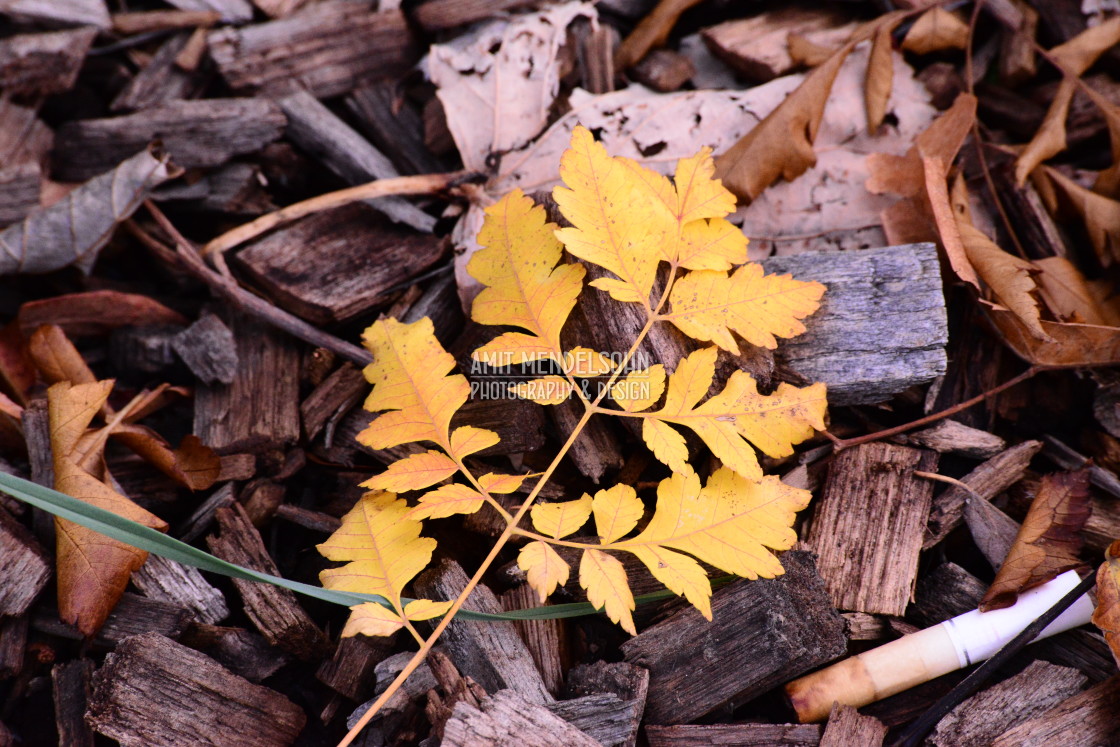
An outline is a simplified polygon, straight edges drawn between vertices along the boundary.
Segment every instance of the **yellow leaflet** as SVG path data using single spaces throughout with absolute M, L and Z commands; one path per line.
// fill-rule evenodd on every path
M 584 525 L 591 514 L 592 508 L 592 498 L 586 494 L 579 499 L 571 501 L 539 504 L 532 507 L 531 512 L 532 522 L 537 531 L 558 539 L 571 534 Z
M 529 475 L 511 475 L 490 473 L 486 473 L 478 478 L 479 483 L 483 489 L 492 494 L 505 494 L 512 493 L 519 489 L 524 481 Z
M 350 608 L 351 614 L 341 633 L 342 638 L 356 635 L 379 636 L 388 636 L 403 628 L 402 618 L 394 611 L 376 603 L 367 603 Z M 451 601 L 439 602 L 428 600 L 413 600 L 404 607 L 404 617 L 410 621 L 426 620 L 444 614 L 452 605 Z
M 664 392 L 666 381 L 665 370 L 663 364 L 656 364 L 646 369 L 632 372 L 618 381 L 612 386 L 610 395 L 612 400 L 623 410 L 627 412 L 636 412 L 646 409 L 656 403 Z
M 602 543 L 608 544 L 631 532 L 644 513 L 644 505 L 631 486 L 621 484 L 597 492 L 592 501 L 592 506 L 597 532 Z
M 608 373 L 615 367 L 608 356 L 585 347 L 576 347 L 564 353 L 564 371 L 576 377 L 592 377 Z
M 457 514 L 472 514 L 479 510 L 484 502 L 484 497 L 473 488 L 459 484 L 447 484 L 427 493 L 419 499 L 419 503 L 409 514 L 411 519 L 445 518 Z
M 675 438 L 664 422 L 688 427 L 700 436 L 721 462 L 748 479 L 759 480 L 763 474 L 753 450 L 745 438 L 770 456 L 779 457 L 791 454 L 794 445 L 810 437 L 815 429 L 823 429 L 826 404 L 824 385 L 820 383 L 801 389 L 783 383 L 771 396 L 759 395 L 754 378 L 742 371 L 734 371 L 722 392 L 699 404 L 713 382 L 718 349 L 711 347 L 694 352 L 684 359 L 669 379 L 665 404 L 661 409 L 648 414 L 643 427 L 643 436 L 654 455 L 678 473 L 691 474 L 683 438 Z M 663 422 L 651 426 L 651 417 Z
M 737 354 L 740 350 L 731 332 L 737 333 L 751 344 L 772 349 L 778 345 L 775 336 L 788 338 L 804 333 L 805 327 L 799 320 L 815 312 L 825 288 L 820 283 L 798 281 L 787 275 L 765 275 L 760 264 L 746 264 L 731 274 L 707 270 L 693 271 L 676 280 L 670 296 L 671 312 L 662 316 L 694 339 L 713 342 L 724 349 Z
M 588 599 L 596 608 L 603 608 L 609 618 L 617 623 L 625 630 L 633 635 L 637 633 L 631 614 L 635 607 L 635 602 L 627 580 L 625 569 L 621 562 L 605 553 L 594 549 L 586 549 L 582 554 L 579 573 L 580 585 L 586 590 Z
M 551 375 L 516 384 L 511 389 L 512 393 L 523 399 L 527 399 L 542 405 L 557 405 L 563 402 L 569 397 L 573 390 L 567 379 L 557 375 Z
M 343 591 L 376 594 L 386 598 L 397 611 L 401 610 L 400 595 L 405 585 L 428 564 L 436 544 L 436 540 L 420 536 L 421 522 L 408 517 L 410 509 L 405 501 L 388 492 L 371 492 L 362 497 L 352 510 L 343 517 L 341 527 L 325 542 L 316 547 L 329 560 L 346 562 L 345 566 L 324 570 L 319 574 L 323 587 Z
M 375 476 L 360 485 L 364 488 L 389 491 L 399 493 L 426 488 L 448 478 L 458 470 L 456 463 L 443 453 L 435 450 L 430 450 L 425 452 L 411 455 L 392 463 L 385 472 Z
M 567 583 L 570 573 L 570 567 L 550 545 L 541 541 L 533 541 L 524 546 L 518 555 L 518 565 L 526 571 L 528 584 L 537 592 L 542 603 L 556 590 L 557 586 Z
M 697 561 L 690 557 L 664 548 L 650 545 L 628 548 L 647 568 L 653 576 L 675 594 L 685 597 L 687 601 L 695 606 L 707 620 L 712 620 L 710 600 L 711 594 L 711 585 L 706 573 Z
M 500 442 L 498 435 L 492 431 L 471 426 L 462 426 L 455 429 L 451 434 L 450 453 L 456 458 L 460 460 L 469 455 L 494 446 Z
M 478 238 L 481 249 L 472 256 L 467 266 L 467 272 L 485 286 L 473 302 L 472 318 L 481 324 L 516 326 L 528 331 L 530 335 L 506 334 L 475 352 L 476 361 L 489 352 L 500 351 L 507 354 L 520 355 L 521 360 L 510 360 L 506 365 L 545 356 L 560 349 L 560 332 L 581 291 L 585 269 L 577 264 L 561 264 L 562 246 L 555 236 L 556 225 L 546 222 L 544 210 L 519 190 L 515 190 L 486 210 L 486 217 Z
M 469 394 L 469 384 L 463 375 L 448 375 L 455 365 L 454 359 L 442 347 L 434 335 L 431 319 L 425 317 L 411 324 L 405 324 L 391 318 L 377 321 L 367 329 L 363 336 L 364 343 L 373 355 L 374 361 L 365 368 L 365 376 L 374 387 L 364 406 L 371 412 L 388 411 L 376 418 L 357 438 L 360 442 L 374 449 L 384 449 L 406 443 L 427 440 L 449 449 L 448 431 L 452 416 L 465 402 Z

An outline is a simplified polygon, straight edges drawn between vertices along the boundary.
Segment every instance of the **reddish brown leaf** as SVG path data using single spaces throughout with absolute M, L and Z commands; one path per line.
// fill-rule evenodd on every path
M 1100 567 L 1097 574 L 1097 602 L 1092 621 L 1103 633 L 1115 660 L 1120 664 L 1120 540 L 1116 540 L 1108 547 L 1105 554 L 1105 561 Z
M 1003 565 L 979 606 L 981 611 L 1005 608 L 1014 604 L 1019 593 L 1039 585 L 1080 564 L 1077 556 L 1082 540 L 1080 533 L 1091 512 L 1088 496 L 1089 472 L 1084 469 L 1075 472 L 1059 473 L 1045 476 Z
M 151 429 L 140 425 L 124 425 L 113 430 L 112 435 L 169 477 L 192 490 L 203 490 L 210 487 L 216 481 L 221 469 L 221 459 L 194 435 L 185 436 L 178 449 L 172 450 L 170 446 L 161 436 Z
M 31 356 L 42 377 L 50 384 L 66 381 L 72 384 L 82 384 L 95 382 L 96 378 L 74 345 L 66 336 L 62 328 L 56 325 L 42 325 L 31 334 L 28 348 Z
M 643 59 L 650 50 L 663 45 L 682 14 L 691 7 L 699 4 L 700 0 L 661 0 L 658 4 L 621 43 L 615 57 L 615 65 L 620 71 L 630 67 Z
M 62 295 L 26 303 L 21 306 L 18 319 L 21 330 L 26 334 L 43 325 L 54 324 L 61 326 L 66 334 L 72 337 L 105 334 L 119 327 L 133 325 L 157 325 L 162 324 L 187 326 L 189 319 L 148 296 L 104 290 Z
M 26 404 L 26 395 L 35 382 L 35 369 L 27 350 L 27 343 L 18 326 L 13 322 L 0 329 L 0 389 L 20 404 Z

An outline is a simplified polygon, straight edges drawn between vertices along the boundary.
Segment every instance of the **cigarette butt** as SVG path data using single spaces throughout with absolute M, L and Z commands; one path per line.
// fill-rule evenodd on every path
M 863 706 L 990 657 L 1080 582 L 1077 572 L 1069 571 L 1045 584 L 1022 594 L 1016 604 L 1009 608 L 983 613 L 975 610 L 845 660 L 785 685 L 786 694 L 800 721 L 805 723 L 823 720 L 827 717 L 834 702 L 855 707 Z M 1090 622 L 1094 605 L 1088 595 L 1084 595 L 1038 636 L 1035 641 Z

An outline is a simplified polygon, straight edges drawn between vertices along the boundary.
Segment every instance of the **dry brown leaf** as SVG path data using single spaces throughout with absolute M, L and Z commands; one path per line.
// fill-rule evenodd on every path
M 794 66 L 815 67 L 823 63 L 837 51 L 838 47 L 831 47 L 819 44 L 798 33 L 790 33 L 787 38 L 787 49 Z
M 1101 95 L 1090 86 L 1086 86 L 1085 91 L 1104 117 L 1109 131 L 1112 162 L 1111 166 L 1100 173 L 1093 187 L 1093 192 L 1115 199 L 1120 197 L 1120 108 Z
M 1080 564 L 1077 556 L 1081 546 L 1081 531 L 1091 512 L 1088 494 L 1089 472 L 1085 469 L 1074 472 L 1058 473 L 1045 476 L 1003 565 L 978 606 L 983 612 L 1013 606 L 1019 593 L 1039 585 Z
M 1070 322 L 1102 326 L 1116 326 L 1120 318 L 1103 304 L 1098 292 L 1070 261 L 1063 257 L 1048 257 L 1033 262 L 1039 271 L 1037 279 L 1041 296 L 1049 309 L 1059 322 Z
M 663 45 L 682 14 L 702 0 L 660 0 L 658 4 L 622 42 L 615 56 L 615 65 L 617 70 L 625 70 L 643 59 L 650 50 Z
M 59 616 L 89 637 L 96 633 L 124 591 L 133 572 L 141 567 L 147 558 L 147 553 L 66 520 L 56 519 Z M 138 506 L 79 467 L 72 456 L 93 418 L 106 402 L 113 382 L 106 381 L 72 386 L 67 383 L 54 384 L 48 391 L 48 409 L 55 476 L 54 488 L 73 497 L 161 531 L 166 531 L 166 523 Z
M 217 479 L 221 468 L 221 459 L 194 435 L 185 436 L 178 449 L 174 449 L 156 432 L 145 426 L 130 424 L 114 428 L 110 435 L 123 443 L 170 478 L 192 490 L 204 490 L 212 486 Z
M 145 150 L 126 160 L 111 171 L 91 179 L 49 208 L 37 210 L 22 221 L 0 232 L 0 275 L 22 273 L 45 273 L 73 265 L 87 273 L 91 270 L 100 250 L 108 241 L 118 223 L 129 217 L 154 188 L 180 173 L 177 167 L 171 165 L 166 155 L 154 150 Z
M 878 26 L 874 35 L 865 78 L 865 104 L 869 132 L 877 132 L 885 116 L 892 86 L 893 73 L 892 48 L 892 32 L 895 24 L 884 24 Z
M 1091 619 L 1092 623 L 1101 630 L 1116 662 L 1120 665 L 1120 540 L 1116 540 L 1106 550 L 1105 561 L 1100 567 L 1097 574 L 1096 608 Z
M 945 167 L 941 159 L 925 157 L 922 161 L 928 205 L 937 228 L 937 234 L 949 260 L 951 266 L 956 275 L 980 290 L 980 285 L 978 276 L 970 261 L 951 202 L 946 182 Z
M 751 201 L 780 177 L 790 181 L 817 163 L 813 146 L 833 83 L 840 68 L 853 46 L 849 44 L 809 74 L 795 91 L 735 145 L 716 159 L 716 177 L 722 180 L 725 186 L 744 201 Z
M 4 391 L 18 403 L 23 405 L 27 405 L 27 395 L 34 383 L 36 378 L 34 365 L 27 350 L 27 344 L 17 324 L 13 322 L 0 329 L 0 391 Z
M 72 384 L 84 384 L 96 381 L 96 377 L 74 345 L 66 336 L 62 328 L 57 325 L 50 324 L 38 327 L 31 335 L 29 343 L 29 352 L 41 375 L 50 384 L 66 381 Z
M 1043 170 L 1050 182 L 1069 204 L 1082 217 L 1091 242 L 1101 264 L 1107 267 L 1120 259 L 1120 202 L 1094 192 L 1082 186 L 1055 169 L 1047 167 Z
M 962 49 L 966 47 L 969 35 L 969 25 L 952 13 L 940 7 L 934 7 L 921 15 L 907 33 L 902 42 L 902 49 L 921 54 L 952 48 Z
M 1053 367 L 1094 367 L 1120 364 L 1120 330 L 1116 327 L 1042 321 L 1041 326 L 1049 341 L 1040 339 L 1031 333 L 1017 316 L 1004 308 L 986 308 L 985 313 L 1005 343 L 1022 359 L 1034 365 Z
M 147 296 L 107 290 L 60 295 L 26 303 L 20 307 L 18 319 L 21 330 L 28 335 L 41 326 L 54 324 L 60 326 L 67 335 L 73 337 L 106 334 L 119 327 L 135 325 L 170 325 L 187 326 L 190 319 Z

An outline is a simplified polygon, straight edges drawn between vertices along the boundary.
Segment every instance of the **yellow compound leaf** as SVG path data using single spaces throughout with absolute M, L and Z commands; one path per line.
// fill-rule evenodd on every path
M 592 498 L 586 494 L 579 499 L 571 501 L 552 503 L 538 504 L 531 509 L 531 516 L 532 522 L 537 531 L 557 539 L 570 535 L 585 524 L 592 511 Z
M 533 541 L 524 546 L 518 556 L 518 564 L 527 574 L 526 579 L 531 588 L 537 592 L 542 603 L 555 591 L 558 586 L 567 583 L 570 575 L 570 568 L 566 561 L 547 543 L 540 541 Z
M 805 327 L 799 320 L 815 312 L 825 289 L 821 283 L 797 281 L 788 275 L 765 275 L 761 265 L 747 263 L 731 274 L 704 270 L 691 272 L 678 279 L 673 287 L 670 299 L 672 310 L 663 316 L 687 335 L 701 341 L 710 341 L 737 355 L 740 349 L 731 333 L 735 332 L 753 345 L 773 349 L 778 345 L 775 336 L 788 338 L 804 333 Z
M 571 394 L 573 390 L 568 380 L 558 375 L 551 375 L 516 384 L 511 388 L 511 392 L 517 397 L 530 400 L 540 405 L 557 405 L 565 401 Z
M 447 451 L 450 447 L 448 434 L 451 417 L 466 401 L 469 394 L 469 384 L 463 375 L 448 375 L 455 365 L 454 359 L 442 347 L 434 335 L 432 321 L 426 317 L 407 325 L 391 318 L 377 321 L 366 330 L 362 339 L 375 360 L 363 371 L 374 389 L 365 402 L 365 408 L 371 412 L 388 411 L 376 418 L 358 437 L 359 442 L 374 449 L 384 449 L 411 442 L 428 441 L 437 443 Z
M 620 484 L 597 492 L 592 501 L 592 507 L 597 532 L 602 543 L 607 544 L 611 543 L 632 531 L 644 513 L 644 505 L 632 487 Z
M 458 470 L 456 463 L 442 452 L 431 450 L 422 453 L 414 454 L 391 464 L 385 472 L 375 476 L 360 485 L 364 488 L 399 493 L 426 488 L 448 478 Z
M 603 608 L 609 618 L 634 636 L 636 632 L 631 612 L 635 609 L 635 601 L 629 587 L 624 566 L 620 561 L 604 552 L 588 548 L 582 554 L 579 572 L 580 586 L 586 590 L 588 599 L 596 608 Z
M 485 286 L 472 305 L 472 318 L 481 324 L 517 326 L 532 334 L 507 333 L 475 353 L 476 357 L 497 351 L 516 356 L 509 364 L 545 357 L 560 349 L 560 332 L 581 291 L 585 269 L 577 264 L 561 264 L 562 246 L 555 236 L 556 225 L 546 222 L 545 211 L 519 190 L 515 190 L 486 210 L 486 217 L 478 238 L 481 249 L 472 256 L 467 266 L 467 272 Z
M 510 475 L 504 474 L 486 473 L 478 478 L 479 483 L 483 489 L 492 494 L 507 494 L 515 492 L 530 475 Z
M 402 618 L 393 610 L 376 603 L 370 602 L 350 608 L 351 614 L 341 634 L 342 638 L 356 635 L 379 636 L 388 636 L 403 628 Z M 444 614 L 452 605 L 451 601 L 413 600 L 404 607 L 404 617 L 410 621 L 426 620 Z
M 611 398 L 624 412 L 636 412 L 646 409 L 656 403 L 664 392 L 666 381 L 665 370 L 663 364 L 655 364 L 647 369 L 632 371 L 611 387 Z
M 363 496 L 351 511 L 343 517 L 341 527 L 325 542 L 316 547 L 329 560 L 347 562 L 344 566 L 325 570 L 320 573 L 320 580 L 324 587 L 336 590 L 380 595 L 390 602 L 396 610 L 400 610 L 400 595 L 405 585 L 428 564 L 437 540 L 420 536 L 421 522 L 409 516 L 410 509 L 405 501 L 388 492 L 371 492 Z
M 445 518 L 457 514 L 472 514 L 478 511 L 484 503 L 484 496 L 473 488 L 459 484 L 448 484 L 427 493 L 419 499 L 419 503 L 409 514 L 411 519 Z

